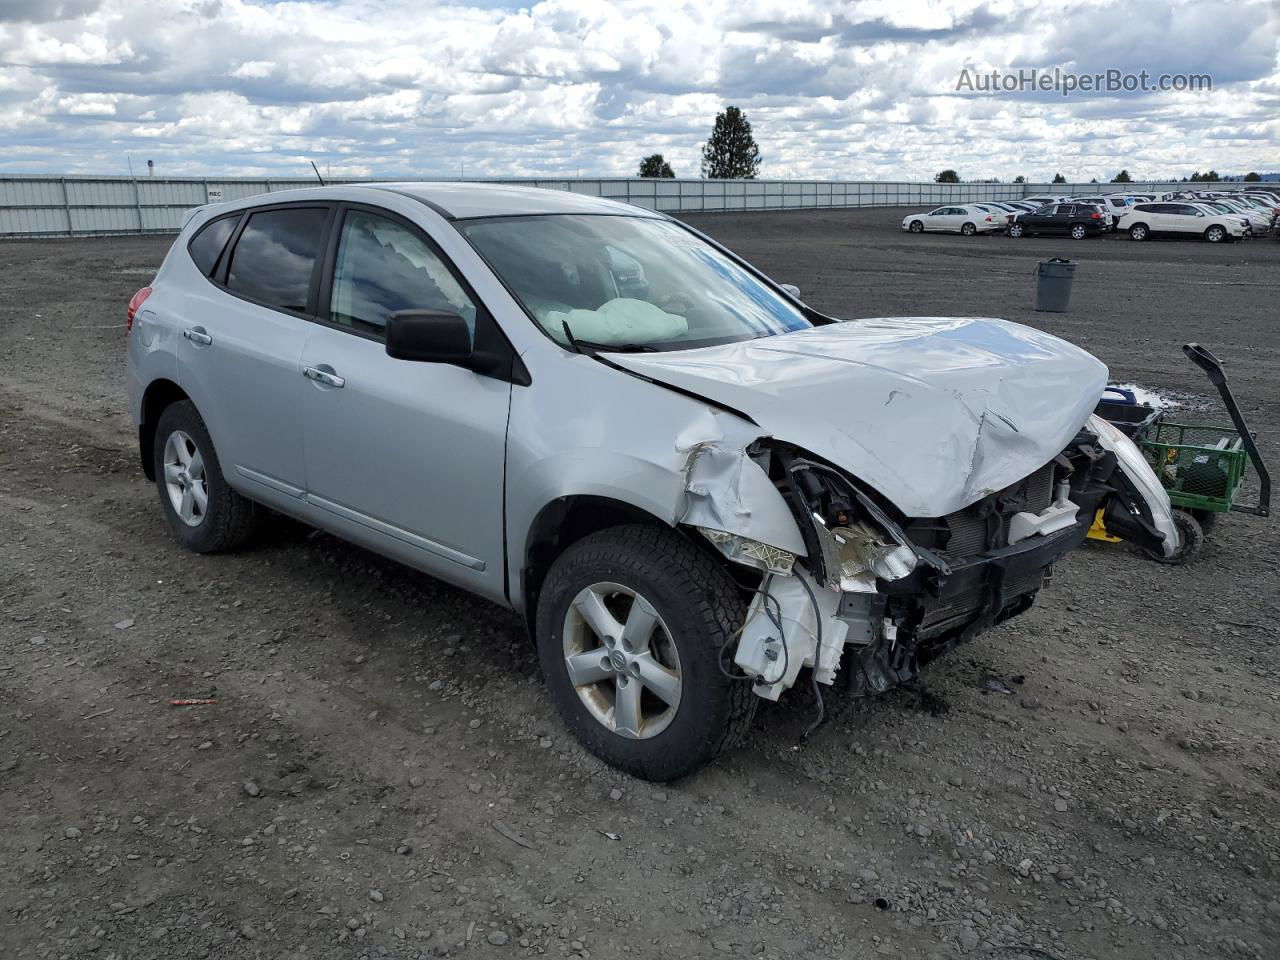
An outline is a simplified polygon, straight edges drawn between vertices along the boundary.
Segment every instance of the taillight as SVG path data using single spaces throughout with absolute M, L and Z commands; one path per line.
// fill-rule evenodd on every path
M 148 286 L 140 289 L 132 296 L 128 304 L 127 311 L 127 317 L 126 332 L 131 331 L 135 315 L 138 310 L 153 291 L 152 287 Z
M 1102 214 L 1097 212 L 1096 212 L 1091 215 L 1091 219 L 1096 219 L 1094 220 L 1102 219 Z
M 994 222 L 994 220 L 992 216 L 988 216 L 985 218 L 985 222 L 989 222 L 990 223 Z

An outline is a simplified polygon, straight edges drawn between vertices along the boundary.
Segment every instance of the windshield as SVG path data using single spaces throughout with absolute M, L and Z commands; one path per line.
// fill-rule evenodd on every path
M 574 339 L 591 345 L 671 350 L 758 338 L 811 327 L 800 309 L 726 255 L 672 221 L 628 216 L 546 215 L 460 221 L 455 224 L 511 290 L 538 324 L 562 345 L 569 345 L 566 324 Z

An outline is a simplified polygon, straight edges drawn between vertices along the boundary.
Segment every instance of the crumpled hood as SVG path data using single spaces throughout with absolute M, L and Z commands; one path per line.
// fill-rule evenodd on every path
M 998 319 L 921 317 L 853 320 L 755 340 L 690 350 L 647 354 L 610 354 L 610 360 L 634 372 L 687 390 L 750 415 L 768 434 L 801 447 L 836 464 L 881 493 L 908 517 L 943 516 L 1025 477 L 1060 453 L 1089 417 L 1106 384 L 1107 368 L 1090 354 L 1062 340 L 1026 326 Z

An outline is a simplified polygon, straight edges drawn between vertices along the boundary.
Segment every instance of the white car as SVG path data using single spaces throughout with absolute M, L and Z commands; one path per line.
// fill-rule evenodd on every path
M 979 233 L 986 233 L 1002 230 L 1005 225 L 1005 217 L 988 211 L 976 205 L 960 206 L 949 205 L 936 208 L 931 211 L 911 214 L 903 218 L 901 225 L 902 230 L 914 233 L 929 232 L 951 232 L 969 236 Z
M 1230 215 L 1216 214 L 1192 203 L 1180 202 L 1138 203 L 1121 218 L 1118 228 L 1127 231 L 1132 240 L 1142 240 L 1162 236 L 1174 237 L 1198 235 L 1208 242 L 1221 242 L 1245 237 L 1245 229 L 1239 214 Z
M 1265 214 L 1260 210 L 1227 198 L 1199 202 L 1197 205 L 1216 213 L 1239 216 L 1245 226 L 1247 234 L 1256 235 L 1264 234 L 1270 230 L 1271 217 Z
M 1037 209 L 1047 205 L 1059 203 L 1067 203 L 1071 202 L 1071 198 L 1064 196 L 1037 196 L 1021 198 L 1024 202 L 1034 204 Z

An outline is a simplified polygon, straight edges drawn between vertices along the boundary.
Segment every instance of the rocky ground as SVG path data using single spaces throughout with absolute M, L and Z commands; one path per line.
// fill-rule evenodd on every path
M 816 705 L 803 689 L 758 714 L 753 741 L 687 782 L 655 787 L 603 768 L 562 731 L 543 694 L 533 653 L 515 616 L 337 540 L 282 520 L 255 547 L 233 556 L 185 555 L 167 536 L 154 489 L 141 477 L 123 395 L 123 305 L 162 259 L 169 237 L 0 243 L 0 812 L 0 955 L 18 957 L 667 957 L 732 955 L 772 957 L 1273 958 L 1280 954 L 1280 755 L 1277 682 L 1280 677 L 1280 526 L 1238 514 L 1223 518 L 1195 564 L 1164 568 L 1117 547 L 1089 546 L 1064 561 L 1031 612 L 934 665 L 922 687 L 859 703 L 829 695 L 832 720 L 801 744 Z M 1274 464 L 1280 464 L 1279 242 L 1229 245 L 909 236 L 898 232 L 899 210 L 700 216 L 695 222 L 834 315 L 944 314 L 1009 316 L 1071 338 L 1104 359 L 1116 375 L 1203 406 L 1209 388 L 1177 348 L 1195 338 L 1219 352 Z M 1031 314 L 1034 262 L 1055 254 L 1080 263 L 1070 314 Z M 217 703 L 172 707 L 172 698 L 211 698 Z

